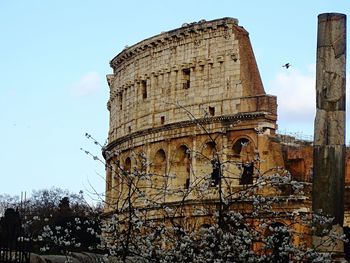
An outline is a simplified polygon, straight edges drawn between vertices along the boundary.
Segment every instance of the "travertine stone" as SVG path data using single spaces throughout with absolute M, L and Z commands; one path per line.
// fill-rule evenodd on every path
M 151 37 L 123 50 L 110 63 L 114 73 L 106 76 L 110 91 L 110 97 L 107 106 L 110 113 L 110 127 L 107 146 L 104 153 L 108 165 L 117 162 L 123 167 L 131 161 L 131 167 L 139 163 L 134 156 L 143 152 L 150 164 L 148 171 L 152 173 L 161 173 L 168 176 L 166 181 L 153 179 L 150 186 L 168 183 L 173 188 L 183 189 L 187 178 L 191 182 L 196 178 L 211 176 L 212 166 L 209 160 L 213 158 L 213 151 L 218 152 L 222 160 L 240 163 L 254 160 L 259 152 L 265 151 L 271 147 L 270 136 L 274 135 L 276 127 L 277 109 L 276 97 L 265 93 L 247 31 L 238 25 L 238 20 L 233 18 L 225 18 L 188 24 L 180 28 Z M 107 173 L 107 182 L 110 181 L 114 189 L 106 188 L 108 211 L 118 206 L 117 200 L 125 194 L 122 181 L 118 175 L 118 169 L 114 169 L 114 174 Z M 282 159 L 271 156 L 258 167 L 262 172 L 276 166 L 284 165 Z M 243 138 L 249 142 L 249 147 L 240 154 L 233 151 L 234 144 Z M 230 184 L 237 185 L 241 171 L 235 165 L 231 165 L 231 173 L 237 174 Z M 165 196 L 165 201 L 177 201 L 176 196 Z M 207 159 L 194 156 L 202 152 L 208 155 Z M 211 149 L 211 139 L 215 137 L 216 149 Z M 191 153 L 190 159 L 182 153 L 187 148 Z M 144 190 L 150 195 L 156 195 L 153 190 Z
M 346 48 L 346 15 L 335 13 L 326 13 L 318 16 L 317 60 L 316 69 L 316 99 L 317 109 L 315 121 L 314 148 L 313 193 L 313 211 L 318 213 L 321 209 L 323 213 L 335 218 L 333 224 L 343 226 L 344 210 L 344 188 L 345 166 L 345 102 L 346 99 L 345 92 Z
M 156 125 L 153 121 L 155 113 L 163 113 L 169 115 L 165 123 L 187 119 L 187 114 L 183 112 L 173 117 L 174 102 L 181 102 L 182 106 L 194 111 L 194 106 L 199 104 L 206 109 L 213 100 L 219 101 L 220 105 L 224 103 L 229 104 L 230 99 L 246 96 L 264 95 L 264 91 L 247 33 L 243 28 L 239 27 L 237 19 L 227 18 L 211 21 L 212 27 L 205 22 L 193 24 L 152 37 L 125 49 L 111 61 L 114 73 L 107 76 L 111 96 L 108 105 L 111 116 L 111 124 L 109 138 L 110 142 L 129 133 L 129 126 L 134 130 L 138 130 L 150 128 Z M 185 78 L 182 70 L 189 70 L 190 89 L 183 89 Z M 143 98 L 142 89 L 144 84 L 147 96 Z M 203 112 L 198 111 L 195 117 L 201 117 Z M 135 120 L 142 117 L 142 121 Z M 130 98 L 133 98 L 132 104 Z
M 315 129 L 317 128 L 317 132 L 315 131 L 314 146 L 324 145 L 345 145 L 345 111 L 328 111 L 321 109 L 317 109 L 315 121 Z

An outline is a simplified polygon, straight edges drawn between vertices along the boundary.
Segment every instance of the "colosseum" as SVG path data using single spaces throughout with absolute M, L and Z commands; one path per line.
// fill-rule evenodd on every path
M 230 176 L 230 184 L 239 185 L 246 181 L 252 180 L 254 161 L 258 158 L 264 158 L 265 162 L 261 162 L 256 169 L 263 171 L 282 165 L 282 160 L 278 146 L 271 138 L 275 135 L 277 114 L 276 97 L 265 93 L 247 31 L 238 25 L 238 21 L 230 17 L 211 21 L 202 21 L 190 24 L 184 24 L 181 28 L 157 35 L 126 48 L 109 63 L 113 69 L 113 74 L 107 76 L 110 92 L 108 107 L 110 114 L 110 126 L 107 151 L 113 153 L 118 152 L 118 161 L 124 169 L 129 170 L 136 165 L 138 153 L 143 153 L 149 162 L 148 171 L 158 175 L 169 175 L 163 178 L 154 178 L 154 184 L 164 184 L 173 189 L 187 189 L 199 178 L 211 177 L 213 186 L 218 184 L 211 161 L 218 153 L 223 161 L 232 160 L 233 165 L 227 169 L 236 176 Z M 111 199 L 106 202 L 113 205 L 112 199 L 121 191 L 121 182 L 112 177 L 112 172 L 107 172 L 107 197 Z M 106 162 L 114 161 L 113 155 L 107 155 Z M 165 200 L 176 201 L 176 197 L 169 195 Z
M 238 25 L 238 20 L 233 18 L 223 18 L 210 21 L 202 20 L 196 23 L 184 24 L 179 28 L 151 37 L 125 49 L 110 61 L 113 73 L 106 76 L 110 90 L 110 97 L 107 105 L 110 115 L 108 143 L 103 152 L 106 163 L 106 214 L 111 214 L 124 208 L 130 186 L 124 176 L 134 175 L 132 205 L 143 208 L 156 204 L 175 204 L 186 200 L 186 205 L 199 205 L 205 200 L 216 200 L 218 193 L 217 188 L 221 187 L 227 191 L 242 189 L 256 180 L 256 174 L 262 175 L 283 167 L 288 169 L 295 180 L 304 182 L 309 187 L 312 174 L 312 142 L 302 141 L 289 136 L 276 135 L 277 125 L 277 97 L 265 93 L 247 30 Z M 310 211 L 310 198 L 288 204 L 289 208 L 296 207 Z M 196 189 L 207 185 L 207 192 L 201 196 Z M 346 183 L 350 182 L 349 172 L 347 170 Z

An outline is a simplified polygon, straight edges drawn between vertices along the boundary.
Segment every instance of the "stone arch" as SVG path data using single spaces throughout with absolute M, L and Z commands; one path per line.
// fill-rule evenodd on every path
M 232 146 L 233 158 L 240 166 L 240 170 L 239 183 L 241 185 L 248 185 L 253 183 L 254 168 L 255 150 L 256 148 L 253 141 L 250 137 L 246 136 L 237 137 Z
M 175 156 L 175 160 L 173 161 L 178 162 L 182 161 L 186 158 L 189 158 L 190 154 L 189 149 L 185 144 L 180 145 L 178 148 L 177 148 Z
M 203 146 L 201 153 L 204 158 L 209 160 L 213 159 L 215 154 L 216 154 L 216 143 L 212 141 L 207 141 Z
M 156 165 L 162 164 L 166 162 L 166 155 L 164 150 L 163 149 L 159 149 L 154 156 L 154 161 L 152 162 Z
M 190 179 L 191 159 L 189 149 L 186 145 L 181 145 L 181 146 L 177 148 L 175 155 L 174 162 L 176 170 L 176 174 L 177 176 L 175 185 L 181 188 L 188 189 L 190 185 Z
M 204 170 L 206 174 L 210 176 L 210 181 L 209 185 L 214 187 L 218 185 L 220 181 L 221 177 L 221 165 L 220 160 L 217 155 L 217 145 L 214 141 L 209 141 L 204 144 L 202 151 L 202 153 L 204 160 L 203 170 Z
M 143 149 L 134 149 L 132 153 L 132 160 L 133 170 L 137 169 L 140 172 L 145 172 L 147 168 L 147 156 Z
M 127 157 L 124 162 L 123 172 L 126 173 L 130 173 L 131 171 L 131 158 L 129 157 Z
M 232 147 L 234 157 L 243 158 L 245 158 L 254 157 L 255 149 L 255 145 L 253 141 L 250 137 L 246 136 L 243 136 L 236 138 L 235 141 L 234 140 Z
M 152 171 L 153 177 L 152 181 L 155 187 L 161 187 L 165 182 L 165 177 L 167 170 L 167 160 L 165 151 L 163 149 L 159 149 L 155 154 L 153 158 L 152 167 Z
M 123 162 L 119 162 L 122 164 L 119 166 L 120 176 L 119 174 L 120 179 L 115 183 L 119 184 L 119 189 L 118 198 L 122 196 L 123 195 L 125 195 L 128 188 L 127 184 L 125 183 L 127 182 L 126 177 L 128 177 L 130 174 L 132 167 L 132 162 L 130 157 L 128 155 L 124 160 Z

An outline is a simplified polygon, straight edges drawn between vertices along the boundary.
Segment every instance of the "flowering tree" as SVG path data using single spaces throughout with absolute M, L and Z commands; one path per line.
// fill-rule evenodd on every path
M 282 203 L 293 201 L 274 197 L 268 197 L 257 194 L 260 185 L 256 184 L 234 199 L 225 202 L 223 211 L 221 215 L 217 212 L 211 213 L 215 209 L 210 205 L 206 205 L 184 218 L 179 219 L 180 214 L 175 207 L 166 206 L 161 208 L 162 218 L 158 217 L 152 221 L 148 219 L 150 215 L 139 209 L 133 208 L 128 211 L 132 216 L 114 214 L 111 219 L 106 221 L 105 230 L 110 253 L 122 262 L 127 262 L 127 258 L 141 258 L 147 262 L 287 262 L 291 261 L 295 262 L 308 261 L 317 262 L 331 260 L 331 254 L 318 253 L 316 249 L 311 246 L 312 227 L 317 223 L 329 224 L 330 220 L 325 217 L 319 218 L 313 218 L 311 214 L 303 211 L 284 211 Z M 204 224 L 200 226 L 190 227 L 186 222 L 191 222 L 193 216 L 210 217 L 211 224 Z M 251 208 L 239 210 L 233 209 L 233 202 L 243 202 Z M 323 233 L 329 236 L 328 242 L 333 242 L 342 238 L 329 232 Z M 283 178 L 278 184 L 282 185 L 289 184 L 289 178 Z M 271 180 L 280 180 L 279 175 L 275 175 Z
M 2 217 L 5 213 L 5 210 L 8 208 L 17 207 L 20 205 L 20 201 L 18 196 L 13 196 L 6 194 L 0 194 L 0 215 L 2 215 Z
M 33 252 L 41 254 L 67 254 L 73 251 L 97 251 L 97 247 L 100 243 L 100 226 L 99 215 L 102 207 L 98 205 L 94 206 L 90 205 L 85 201 L 82 191 L 76 194 L 57 188 L 33 191 L 32 196 L 23 203 L 14 204 L 21 214 L 25 237 L 30 237 L 33 244 Z
M 311 262 L 332 261 L 332 253 L 321 253 L 312 244 L 312 237 L 316 226 L 323 226 L 324 242 L 331 246 L 339 240 L 344 240 L 344 236 L 340 236 L 327 227 L 333 219 L 323 216 L 317 216 L 310 213 L 309 184 L 293 181 L 290 174 L 285 169 L 278 167 L 262 173 L 257 168 L 260 161 L 258 157 L 248 165 L 254 165 L 254 172 L 243 186 L 232 185 L 230 177 L 237 176 L 228 171 L 232 165 L 240 166 L 245 165 L 223 160 L 221 150 L 216 148 L 215 139 L 210 138 L 215 150 L 211 157 L 205 156 L 213 170 L 205 177 L 194 176 L 194 180 L 184 190 L 170 184 L 173 175 L 155 173 L 146 167 L 152 166 L 144 153 L 134 153 L 134 168 L 123 166 L 117 161 L 112 165 L 106 167 L 117 177 L 120 183 L 113 196 L 107 200 L 115 210 L 104 213 L 103 242 L 115 262 Z M 169 195 L 178 197 L 176 202 L 166 202 Z M 203 154 L 189 150 L 186 154 L 193 156 Z M 88 150 L 85 153 L 102 162 L 97 156 L 92 155 Z M 98 144 L 91 135 L 86 136 Z M 155 184 L 154 181 L 162 181 L 162 184 Z M 243 141 L 241 147 L 247 147 Z M 243 174 L 248 170 L 242 168 Z

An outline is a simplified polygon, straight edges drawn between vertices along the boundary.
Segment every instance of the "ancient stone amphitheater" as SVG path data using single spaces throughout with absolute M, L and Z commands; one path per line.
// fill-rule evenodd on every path
M 223 172 L 227 179 L 226 184 L 239 187 L 252 181 L 252 175 L 256 169 L 263 172 L 283 164 L 281 146 L 275 137 L 277 110 L 276 97 L 265 93 L 247 31 L 238 24 L 238 20 L 233 18 L 223 18 L 210 21 L 202 20 L 196 23 L 184 24 L 180 28 L 166 32 L 144 40 L 132 46 L 127 47 L 110 62 L 114 74 L 106 75 L 110 89 L 110 96 L 107 107 L 110 113 L 110 126 L 107 145 L 103 152 L 107 163 L 106 184 L 107 211 L 113 211 L 124 201 L 126 188 L 121 173 L 126 172 L 145 170 L 146 173 L 155 175 L 149 180 L 141 180 L 136 184 L 148 196 L 154 195 L 162 188 L 181 191 L 188 189 L 202 179 L 208 179 L 211 187 L 219 185 L 218 172 L 214 165 L 215 159 L 227 163 Z M 174 194 L 165 194 L 162 202 L 175 202 L 182 198 Z M 196 196 L 190 196 L 194 201 Z

